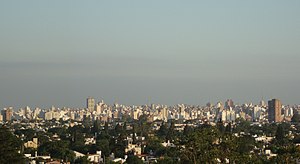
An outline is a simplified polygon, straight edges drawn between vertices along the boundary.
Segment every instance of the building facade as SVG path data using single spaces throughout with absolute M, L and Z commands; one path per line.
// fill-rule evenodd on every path
M 3 108 L 5 109 L 3 110 L 2 111 L 3 120 L 4 122 L 11 121 L 13 113 L 13 108 L 11 107 L 7 108 Z
M 281 102 L 279 102 L 281 101 L 277 99 L 273 99 L 269 101 L 268 102 L 268 119 L 270 123 L 273 122 L 281 122 L 282 120 L 281 112 L 282 106 Z
M 87 98 L 87 107 L 90 112 L 93 112 L 95 109 L 95 99 L 91 97 Z

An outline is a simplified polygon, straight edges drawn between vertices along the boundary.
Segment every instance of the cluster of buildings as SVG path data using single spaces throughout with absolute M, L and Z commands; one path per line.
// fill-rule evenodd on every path
M 98 119 L 105 122 L 108 121 L 121 120 L 125 118 L 130 118 L 136 120 L 143 115 L 147 115 L 148 121 L 162 120 L 166 122 L 171 119 L 176 120 L 197 120 L 203 122 L 214 122 L 221 120 L 224 122 L 233 122 L 239 118 L 255 122 L 273 122 L 290 121 L 294 113 L 298 113 L 300 110 L 300 106 L 283 106 L 278 99 L 269 100 L 268 105 L 263 101 L 256 105 L 250 104 L 235 105 L 233 101 L 229 99 L 223 104 L 222 102 L 218 102 L 214 105 L 207 103 L 206 106 L 199 106 L 180 104 L 173 106 L 169 106 L 157 104 L 134 106 L 136 105 L 129 106 L 118 104 L 109 105 L 104 103 L 103 100 L 97 103 L 93 97 L 88 97 L 86 104 L 86 108 L 79 109 L 65 108 L 56 108 L 52 106 L 50 109 L 42 109 L 38 108 L 32 109 L 29 107 L 22 108 L 16 111 L 11 107 L 2 109 L 0 117 L 0 121 L 5 122 L 15 120 L 64 120 L 62 121 L 70 120 L 81 121 L 86 118 L 93 120 L 97 120 Z
M 86 101 L 86 107 L 81 109 L 61 108 L 52 107 L 48 109 L 42 109 L 38 108 L 32 109 L 29 107 L 22 108 L 16 111 L 11 107 L 5 108 L 1 111 L 0 118 L 0 122 L 20 122 L 34 120 L 29 124 L 25 124 L 32 126 L 26 128 L 34 128 L 42 131 L 48 128 L 45 121 L 53 121 L 55 122 L 73 120 L 66 126 L 75 126 L 72 124 L 82 124 L 85 119 L 94 120 L 99 120 L 103 122 L 108 122 L 112 126 L 116 122 L 120 123 L 128 119 L 138 120 L 142 116 L 147 116 L 146 118 L 148 122 L 153 122 L 153 129 L 158 130 L 164 122 L 168 122 L 168 120 L 179 120 L 174 126 L 175 130 L 179 131 L 183 131 L 186 126 L 197 126 L 197 124 L 207 123 L 216 124 L 216 122 L 221 121 L 227 124 L 236 121 L 241 118 L 250 121 L 254 124 L 290 121 L 292 117 L 295 113 L 300 113 L 300 106 L 294 106 L 282 105 L 281 101 L 277 99 L 270 100 L 266 103 L 262 101 L 255 105 L 251 103 L 242 105 L 236 104 L 230 99 L 223 104 L 222 102 L 218 102 L 215 104 L 208 103 L 204 106 L 199 106 L 183 104 L 179 104 L 174 106 L 170 106 L 158 104 L 144 105 L 137 106 L 133 105 L 129 106 L 116 103 L 112 105 L 107 104 L 102 100 L 98 102 L 90 96 Z M 146 145 L 144 136 L 131 135 L 126 137 L 127 145 L 125 149 L 125 153 L 134 152 L 134 155 L 141 157 L 144 161 L 151 160 L 142 156 L 143 145 Z M 87 156 L 89 160 L 96 163 L 103 162 L 104 159 L 99 150 L 96 154 L 82 154 L 79 152 L 74 151 L 76 155 L 76 158 Z M 33 138 L 33 139 L 24 143 L 24 147 L 36 149 L 38 148 L 38 138 Z M 269 144 L 274 137 L 266 136 L 256 136 L 254 140 L 263 141 L 266 145 Z M 52 158 L 49 156 L 38 156 L 37 153 L 35 155 L 25 154 L 25 156 L 33 161 L 40 158 L 47 160 Z M 96 143 L 95 137 L 85 137 L 85 145 L 90 145 Z M 113 153 L 110 158 L 115 162 L 122 162 L 126 161 L 126 156 L 123 158 L 115 158 Z M 169 141 L 168 142 L 160 143 L 165 147 L 175 147 L 175 145 Z M 55 134 L 49 137 L 54 140 L 59 139 L 59 135 Z M 132 143 L 135 136 L 135 140 L 139 140 L 141 144 Z M 269 156 L 275 155 L 269 152 Z M 132 128 L 129 123 L 127 127 Z M 58 125 L 59 128 L 64 125 Z M 38 121 L 42 121 L 39 123 L 35 123 Z

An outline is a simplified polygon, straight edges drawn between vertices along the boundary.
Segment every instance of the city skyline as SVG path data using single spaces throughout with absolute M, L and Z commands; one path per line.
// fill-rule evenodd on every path
M 300 93 L 297 89 L 300 81 L 299 73 L 300 51 L 300 17 L 300 1 L 293 0 L 289 1 L 269 0 L 263 2 L 257 0 L 249 2 L 232 1 L 220 2 L 214 2 L 192 1 L 188 2 L 174 1 L 153 1 L 149 2 L 131 1 L 131 3 L 121 1 L 111 2 L 52 1 L 47 3 L 38 1 L 6 1 L 0 2 L 0 54 L 0 108 L 11 106 L 18 108 L 27 106 L 48 108 L 52 105 L 63 107 L 83 107 L 86 97 L 91 96 L 97 99 L 103 99 L 110 104 L 117 102 L 123 104 L 186 104 L 205 105 L 208 101 L 213 103 L 230 99 L 239 103 L 258 103 L 262 98 L 266 101 L 273 98 L 278 98 L 285 104 L 300 104 Z
M 260 101 L 258 102 L 246 101 L 248 102 L 239 102 L 232 100 L 234 99 L 219 100 L 221 101 L 211 102 L 211 101 L 201 104 L 200 103 L 196 104 L 180 103 L 175 104 L 157 103 L 150 102 L 137 104 L 137 103 L 133 104 L 118 102 L 119 101 L 109 102 L 105 101 L 105 99 L 89 96 L 89 97 L 85 98 L 81 105 L 79 106 L 60 106 L 56 104 L 37 106 L 38 105 L 32 106 L 28 105 L 20 106 L 12 105 L 3 107 L 2 109 L 4 110 L 9 109 L 16 111 L 20 109 L 32 108 L 33 109 L 50 109 L 54 108 L 61 109 L 65 108 L 72 109 L 85 109 L 89 111 L 91 111 L 99 104 L 105 104 L 113 106 L 116 105 L 121 105 L 137 107 L 138 106 L 145 106 L 145 105 L 150 107 L 153 105 L 161 105 L 167 107 L 172 107 L 180 105 L 196 106 L 201 107 L 207 107 L 209 103 L 212 106 L 217 106 L 221 105 L 223 107 L 227 109 L 230 107 L 232 108 L 243 105 L 255 107 L 253 106 L 267 106 L 268 102 L 270 102 L 274 100 L 276 100 L 281 101 L 279 100 L 274 98 L 265 100 L 266 99 L 260 99 Z M 282 103 L 282 105 L 280 101 L 281 106 L 284 107 L 293 107 L 300 106 L 300 104 L 290 104 Z M 261 105 L 264 104 L 266 105 Z

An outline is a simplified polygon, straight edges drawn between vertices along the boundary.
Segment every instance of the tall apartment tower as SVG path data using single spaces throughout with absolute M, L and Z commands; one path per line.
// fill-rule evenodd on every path
M 11 121 L 13 113 L 13 108 L 11 107 L 7 108 L 4 108 L 4 110 L 2 110 L 3 121 L 7 122 L 5 121 Z
M 280 101 L 281 100 L 275 99 L 273 99 L 268 101 L 268 118 L 269 122 L 281 122 L 282 120 L 281 111 L 282 105 Z
M 90 112 L 94 111 L 95 109 L 95 99 L 91 97 L 88 97 L 87 100 L 87 107 Z
M 232 99 L 228 99 L 225 103 L 225 108 L 228 109 L 231 107 L 233 108 L 234 107 L 234 103 Z

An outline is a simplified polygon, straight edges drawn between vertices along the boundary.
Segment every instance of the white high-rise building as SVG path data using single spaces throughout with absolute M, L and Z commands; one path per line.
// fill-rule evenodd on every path
M 168 119 L 168 110 L 165 106 L 162 110 L 162 118 L 166 123 Z
M 255 120 L 256 120 L 260 119 L 261 115 L 262 112 L 261 107 L 257 106 L 256 105 L 253 109 L 252 119 Z
M 101 114 L 102 112 L 102 106 L 99 102 L 97 105 L 96 103 L 96 111 L 97 115 Z
M 285 108 L 284 111 L 284 115 L 285 117 L 289 117 L 293 116 L 293 109 L 288 107 L 289 108 Z
M 223 122 L 227 121 L 227 112 L 228 111 L 224 110 L 222 111 L 221 112 L 221 119 Z

